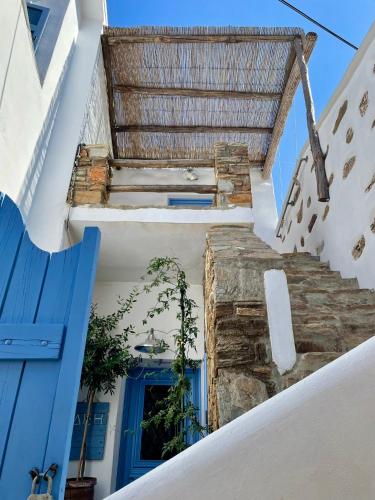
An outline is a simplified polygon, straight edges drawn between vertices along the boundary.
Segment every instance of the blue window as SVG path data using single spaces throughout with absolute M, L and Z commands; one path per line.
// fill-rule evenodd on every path
M 184 206 L 188 207 L 191 206 L 208 207 L 213 205 L 213 199 L 212 197 L 206 198 L 178 198 L 170 197 L 172 198 L 168 198 L 168 206 Z
M 27 9 L 29 21 L 30 29 L 34 47 L 34 50 L 36 50 L 38 46 L 41 37 L 49 14 L 49 9 L 35 4 L 27 3 Z

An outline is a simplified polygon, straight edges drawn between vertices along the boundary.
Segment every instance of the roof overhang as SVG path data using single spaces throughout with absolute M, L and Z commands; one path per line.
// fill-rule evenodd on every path
M 294 45 L 295 38 L 302 38 L 305 57 L 308 61 L 317 37 L 315 33 L 305 34 L 300 28 L 197 28 L 145 27 L 141 28 L 105 28 L 102 41 L 106 73 L 114 156 L 118 158 L 130 158 L 169 159 L 176 158 L 197 159 L 212 158 L 214 142 L 239 142 L 248 144 L 250 162 L 262 166 L 265 178 L 270 174 L 289 110 L 300 79 Z

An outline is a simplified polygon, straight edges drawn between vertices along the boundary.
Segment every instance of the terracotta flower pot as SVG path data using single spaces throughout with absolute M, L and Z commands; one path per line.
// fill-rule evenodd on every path
M 84 477 L 78 481 L 76 478 L 67 478 L 65 493 L 64 500 L 94 500 L 94 489 L 98 479 L 91 477 Z

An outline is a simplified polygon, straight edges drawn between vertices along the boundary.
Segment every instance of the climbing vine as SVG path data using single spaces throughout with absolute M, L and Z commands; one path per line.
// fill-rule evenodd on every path
M 148 283 L 144 287 L 144 292 L 149 293 L 155 289 L 159 289 L 155 305 L 147 311 L 143 324 L 147 324 L 153 318 L 170 309 L 171 305 L 177 306 L 177 318 L 179 326 L 174 333 L 175 357 L 171 365 L 174 383 L 169 389 L 166 397 L 156 403 L 155 409 L 148 414 L 141 424 L 143 429 L 162 426 L 172 436 L 163 446 L 162 453 L 163 457 L 178 453 L 189 446 L 189 437 L 197 433 L 203 435 L 207 429 L 201 425 L 198 418 L 199 408 L 192 403 L 192 388 L 187 373 L 188 369 L 196 370 L 199 362 L 192 360 L 189 356 L 189 351 L 197 349 L 195 344 L 198 333 L 196 310 L 198 306 L 188 295 L 188 285 L 185 274 L 176 258 L 164 257 L 166 258 L 155 258 L 150 261 L 146 274 L 142 279 L 147 279 Z

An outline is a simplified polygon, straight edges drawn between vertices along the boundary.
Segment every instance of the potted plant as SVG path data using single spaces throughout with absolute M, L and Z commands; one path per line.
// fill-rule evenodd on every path
M 80 382 L 82 388 L 87 389 L 87 410 L 84 421 L 84 427 L 77 473 L 76 478 L 68 478 L 65 493 L 65 499 L 94 500 L 94 489 L 97 479 L 92 477 L 85 477 L 86 452 L 89 423 L 95 396 L 98 392 L 114 394 L 117 378 L 126 377 L 129 370 L 138 364 L 139 359 L 134 357 L 129 351 L 128 336 L 135 332 L 131 324 L 118 333 L 114 332 L 123 318 L 132 308 L 139 293 L 135 288 L 129 295 L 129 299 L 118 298 L 118 310 L 108 315 L 101 315 L 97 313 L 96 305 L 92 306 L 90 316 L 86 346 Z

